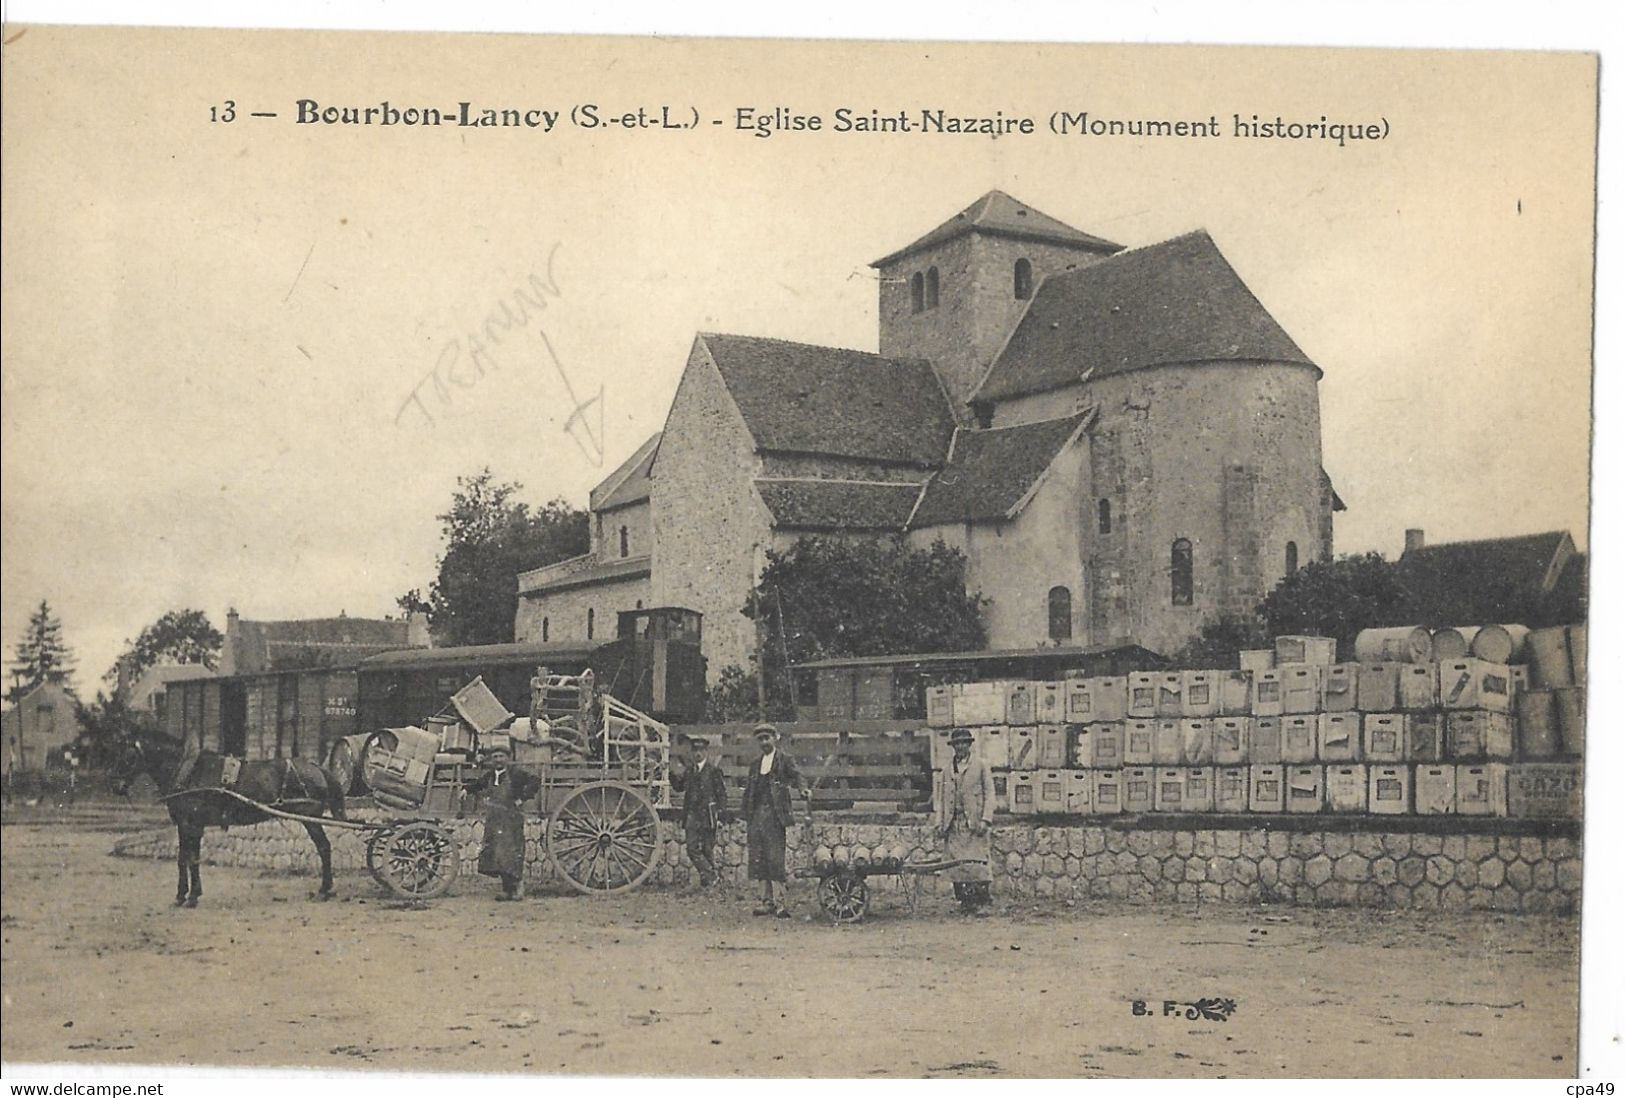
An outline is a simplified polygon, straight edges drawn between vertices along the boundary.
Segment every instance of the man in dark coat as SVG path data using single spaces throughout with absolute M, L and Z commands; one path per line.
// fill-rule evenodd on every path
M 810 801 L 811 791 L 792 759 L 778 748 L 779 734 L 774 726 L 765 723 L 753 730 L 761 757 L 750 766 L 741 809 L 747 821 L 748 877 L 761 883 L 761 902 L 754 910 L 755 915 L 775 915 L 781 918 L 792 917 L 786 902 L 786 832 L 792 821 L 789 792 L 793 785 L 805 800 Z
M 687 740 L 690 751 L 690 761 L 672 774 L 671 783 L 673 791 L 683 793 L 682 818 L 687 853 L 698 874 L 701 887 L 708 887 L 720 881 L 715 865 L 714 851 L 718 827 L 727 815 L 727 792 L 720 766 L 709 750 L 710 742 L 703 737 L 691 736 Z
M 499 900 L 518 900 L 524 897 L 523 877 L 525 857 L 524 818 L 520 806 L 540 791 L 540 780 L 533 775 L 511 768 L 508 747 L 499 744 L 486 753 L 486 773 L 469 787 L 469 792 L 483 796 L 485 823 L 478 868 L 481 875 L 500 877 L 502 890 Z

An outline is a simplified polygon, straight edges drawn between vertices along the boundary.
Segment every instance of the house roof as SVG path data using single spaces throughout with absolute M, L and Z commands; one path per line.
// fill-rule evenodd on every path
M 699 337 L 715 363 L 759 450 L 812 454 L 929 467 L 943 460 L 955 423 L 946 394 L 928 361 L 890 358 L 860 351 L 756 337 L 702 333 Z
M 973 396 L 973 400 L 995 400 L 1055 389 L 1076 383 L 1085 371 L 1100 376 L 1171 363 L 1262 360 L 1300 364 L 1318 369 L 1257 300 L 1205 231 L 1199 230 L 1161 243 L 1111 256 L 1087 267 L 1050 276 L 1040 285 L 1025 313 Z
M 1553 531 L 1539 534 L 1429 545 L 1406 551 L 1400 559 L 1411 568 L 1424 572 L 1430 584 L 1446 583 L 1480 586 L 1486 583 L 1542 592 L 1553 588 L 1573 552 L 1573 544 L 1567 531 Z
M 950 219 L 911 243 L 873 262 L 872 267 L 882 267 L 918 251 L 972 232 L 1077 245 L 1094 251 L 1117 252 L 1123 246 L 1076 229 L 1025 204 L 998 190 L 992 190 Z
M 656 432 L 639 447 L 634 453 L 590 492 L 589 508 L 594 511 L 602 511 L 647 500 L 650 495 L 651 484 L 649 474 L 662 433 Z
M 921 492 L 919 483 L 886 483 L 801 479 L 759 478 L 754 483 L 778 528 L 797 529 L 903 530 Z
M 912 529 L 947 523 L 1013 518 L 1059 453 L 1084 427 L 1091 416 L 1090 411 L 1069 417 L 997 429 L 959 430 L 954 437 L 950 460 L 929 484 L 909 524 Z

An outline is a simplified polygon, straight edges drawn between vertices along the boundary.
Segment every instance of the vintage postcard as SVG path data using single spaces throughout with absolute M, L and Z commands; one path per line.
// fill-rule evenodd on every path
M 1586 769 L 1587 682 L 1597 55 L 1568 53 L 10 27 L 4 36 L 4 596 L 3 1037 L 5 1070 L 132 1081 L 183 1067 L 564 1076 L 930 1078 L 1577 1078 L 1586 806 L 1609 788 Z

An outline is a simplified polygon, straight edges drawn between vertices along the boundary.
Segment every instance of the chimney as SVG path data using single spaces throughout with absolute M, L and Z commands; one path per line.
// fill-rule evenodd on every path
M 218 674 L 223 677 L 228 677 L 236 674 L 239 661 L 239 648 L 241 643 L 239 614 L 234 606 L 229 608 L 226 617 L 227 626 L 218 667 Z
M 1424 530 L 1419 528 L 1410 528 L 1405 531 L 1404 553 L 1409 553 L 1422 549 L 1425 544 Z

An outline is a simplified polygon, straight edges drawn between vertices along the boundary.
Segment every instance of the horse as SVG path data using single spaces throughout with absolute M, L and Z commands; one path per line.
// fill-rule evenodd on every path
M 127 796 L 131 783 L 143 773 L 155 780 L 177 831 L 178 882 L 175 905 L 195 909 L 202 894 L 200 863 L 202 837 L 206 828 L 253 825 L 274 817 L 255 805 L 262 805 L 303 816 L 345 819 L 344 792 L 341 781 L 315 762 L 303 759 L 244 760 L 232 788 L 244 801 L 219 787 L 226 756 L 202 750 L 184 783 L 175 780 L 185 749 L 181 742 L 148 732 L 122 740 L 115 751 L 112 788 L 118 795 Z M 303 822 L 321 860 L 321 884 L 316 899 L 327 900 L 334 896 L 330 843 L 321 824 Z

